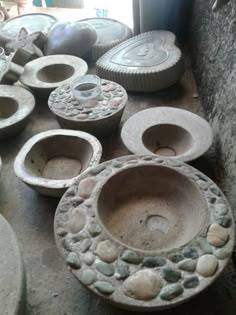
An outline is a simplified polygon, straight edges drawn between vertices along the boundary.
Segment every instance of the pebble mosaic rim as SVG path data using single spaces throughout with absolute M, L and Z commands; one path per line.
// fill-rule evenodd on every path
M 126 309 L 149 311 L 172 307 L 189 299 L 209 286 L 223 270 L 228 262 L 233 249 L 234 241 L 234 223 L 230 207 L 222 192 L 213 181 L 199 171 L 184 163 L 176 160 L 166 159 L 148 155 L 126 156 L 105 162 L 85 172 L 77 180 L 67 191 L 62 198 L 56 211 L 54 228 L 56 243 L 70 270 L 85 286 L 109 302 Z M 209 224 L 206 230 L 184 246 L 173 252 L 165 252 L 154 254 L 144 254 L 124 246 L 111 238 L 97 218 L 94 210 L 93 203 L 104 182 L 117 173 L 140 165 L 145 166 L 163 166 L 175 170 L 193 181 L 206 200 L 209 214 Z M 80 212 L 80 217 L 71 215 L 75 208 Z M 72 219 L 76 219 L 78 224 L 72 224 Z M 147 288 L 146 293 L 142 292 L 143 287 Z M 127 287 L 132 287 L 131 292 L 127 291 Z M 109 257 L 104 253 L 109 249 Z
M 97 101 L 90 100 L 86 103 L 80 105 L 80 103 L 72 94 L 71 89 L 69 84 L 67 84 L 60 86 L 50 94 L 48 101 L 48 105 L 50 109 L 55 115 L 67 120 L 70 121 L 81 123 L 100 121 L 107 119 L 124 109 L 126 105 L 128 100 L 128 96 L 124 88 L 120 85 L 112 81 L 102 79 L 101 82 L 102 91 L 102 95 L 98 97 Z M 96 102 L 97 104 L 93 106 L 93 102 Z M 93 114 L 95 118 L 90 118 Z M 82 115 L 81 118 L 78 116 Z M 100 116 L 103 114 L 105 116 Z

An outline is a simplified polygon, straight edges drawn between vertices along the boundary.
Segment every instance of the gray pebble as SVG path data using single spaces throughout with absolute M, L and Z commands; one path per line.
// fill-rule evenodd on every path
M 161 270 L 162 277 L 168 282 L 173 283 L 178 282 L 181 277 L 181 272 L 174 269 L 170 267 L 162 267 Z
M 97 278 L 97 274 L 91 269 L 85 269 L 82 273 L 82 274 L 80 279 L 82 283 L 86 285 L 90 285 L 95 282 Z
M 216 221 L 217 221 L 218 224 L 225 228 L 229 228 L 232 224 L 232 220 L 231 217 L 227 216 L 222 216 L 224 217 L 218 217 Z
M 97 263 L 96 264 L 96 269 L 103 274 L 110 277 L 111 276 L 113 275 L 115 271 L 113 265 L 105 263 L 106 262 L 99 262 Z
M 118 261 L 116 266 L 116 270 L 119 275 L 118 278 L 121 279 L 125 279 L 130 275 L 129 266 L 128 264 L 123 261 Z
M 83 259 L 86 265 L 90 266 L 94 263 L 95 259 L 95 255 L 94 255 L 90 252 L 88 252 L 88 253 L 84 255 Z
M 66 261 L 69 266 L 75 269 L 79 269 L 81 267 L 81 263 L 79 258 L 77 254 L 75 252 L 71 252 L 67 257 Z
M 142 265 L 149 268 L 158 267 L 164 266 L 166 264 L 166 260 L 162 257 L 153 257 L 149 256 L 151 257 L 145 257 L 142 262 Z
M 215 210 L 217 214 L 222 215 L 226 215 L 228 212 L 228 206 L 227 208 L 226 204 L 222 203 L 218 203 L 216 204 L 215 205 Z
M 199 284 L 199 280 L 197 276 L 193 276 L 189 277 L 186 277 L 183 282 L 183 284 L 184 288 L 189 289 L 197 287 Z
M 186 258 L 190 258 L 194 259 L 198 258 L 198 253 L 197 249 L 193 247 L 188 247 L 188 246 L 183 249 L 183 254 Z
M 96 237 L 97 236 L 102 232 L 101 228 L 98 224 L 94 223 L 93 223 L 89 225 L 88 229 L 92 237 Z
M 181 254 L 177 253 L 172 253 L 174 254 L 170 254 L 168 257 L 168 259 L 174 263 L 177 263 L 184 259 L 184 256 Z
M 113 285 L 105 281 L 98 281 L 94 283 L 95 287 L 99 292 L 103 294 L 108 295 L 112 294 L 114 292 L 114 288 Z
M 230 256 L 231 255 L 231 251 L 229 249 L 225 248 L 221 248 L 219 249 L 218 249 L 214 251 L 214 255 L 219 259 L 222 260 Z
M 90 247 L 92 244 L 91 240 L 87 238 L 88 239 L 85 239 L 81 242 L 80 247 L 81 252 L 83 253 L 87 252 Z
M 181 295 L 183 292 L 184 291 L 182 286 L 179 284 L 172 284 L 164 287 L 161 291 L 160 295 L 161 299 L 168 301 L 170 301 L 175 298 Z
M 69 252 L 72 251 L 72 247 L 68 239 L 66 238 L 64 238 L 62 242 L 62 245 L 65 249 L 66 250 Z
M 56 234 L 62 237 L 66 236 L 67 235 L 67 231 L 63 228 L 60 227 L 56 229 Z
M 128 263 L 135 264 L 139 264 L 141 262 L 142 258 L 135 252 L 131 250 L 125 250 L 122 255 L 121 258 L 124 261 Z
M 196 260 L 190 259 L 186 259 L 178 263 L 178 268 L 185 271 L 192 272 L 196 269 Z
M 198 245 L 205 254 L 212 254 L 212 249 L 211 247 L 205 238 L 199 238 L 198 240 L 197 238 L 197 243 Z

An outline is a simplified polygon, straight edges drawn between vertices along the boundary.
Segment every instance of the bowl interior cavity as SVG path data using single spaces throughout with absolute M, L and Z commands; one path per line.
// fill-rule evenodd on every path
M 10 97 L 0 97 L 0 120 L 9 118 L 10 117 L 16 113 L 18 109 L 18 104 L 16 100 Z
M 188 178 L 182 174 L 172 169 L 161 166 L 140 166 L 124 170 L 111 177 L 103 186 L 98 199 L 98 217 L 101 223 L 111 236 L 126 245 L 133 248 L 144 251 L 168 251 L 183 246 L 193 239 L 205 226 L 207 215 L 207 206 L 202 194 L 195 184 Z
M 55 135 L 45 139 L 38 141 L 31 149 L 28 153 L 25 160 L 25 167 L 28 173 L 34 176 L 42 177 L 47 179 L 62 180 L 66 179 L 70 179 L 77 176 L 87 168 L 91 159 L 93 154 L 93 150 L 91 144 L 87 141 L 83 139 L 72 136 L 59 135 Z
M 190 133 L 185 129 L 179 126 L 170 124 L 162 124 L 153 126 L 146 130 L 143 135 L 142 141 L 146 148 L 150 151 L 158 155 L 170 157 L 182 155 L 183 154 L 190 150 L 194 142 L 192 137 Z
M 54 64 L 52 65 L 51 65 L 44 67 L 38 71 L 37 75 L 37 79 L 43 82 L 48 83 L 54 83 L 66 80 L 71 77 L 74 73 L 75 69 L 71 66 L 66 64 Z

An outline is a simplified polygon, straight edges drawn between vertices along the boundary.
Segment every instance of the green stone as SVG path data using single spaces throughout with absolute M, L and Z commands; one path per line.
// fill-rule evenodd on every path
M 222 216 L 224 217 L 218 217 L 216 221 L 217 221 L 218 224 L 225 228 L 229 228 L 232 224 L 232 220 L 231 218 L 227 216 Z
M 119 275 L 119 279 L 125 279 L 130 275 L 129 266 L 128 264 L 123 261 L 118 261 L 117 264 L 117 272 Z
M 168 282 L 173 283 L 177 282 L 181 277 L 181 272 L 176 270 L 169 267 L 162 267 L 161 270 L 162 277 Z
M 112 294 L 114 291 L 114 287 L 109 283 L 105 281 L 98 281 L 94 283 L 95 287 L 99 292 L 103 294 L 108 295 Z
M 192 272 L 196 269 L 196 260 L 190 259 L 186 259 L 178 263 L 178 268 L 185 271 Z
M 164 287 L 161 291 L 160 295 L 161 299 L 169 301 L 181 295 L 183 292 L 184 291 L 182 286 L 179 284 L 172 284 Z
M 178 263 L 184 259 L 183 255 L 179 253 L 175 253 L 171 254 L 168 256 L 169 260 L 173 262 L 174 263 Z
M 212 249 L 211 247 L 205 238 L 199 238 L 197 241 L 197 243 L 198 245 L 205 254 L 212 254 Z
M 94 223 L 92 223 L 89 227 L 88 229 L 92 237 L 94 237 L 98 236 L 101 232 L 102 231 L 100 226 L 98 224 Z
M 142 265 L 149 268 L 158 267 L 164 266 L 166 264 L 166 260 L 162 257 L 153 257 L 149 256 L 151 257 L 145 257 L 142 262 Z
M 96 281 L 97 276 L 95 272 L 91 269 L 85 269 L 82 274 L 80 279 L 82 283 L 86 285 L 90 285 Z
M 214 251 L 214 255 L 219 259 L 222 260 L 230 256 L 231 255 L 231 251 L 227 249 L 223 248 L 219 248 L 221 249 L 218 249 Z
M 186 277 L 183 283 L 184 288 L 189 289 L 197 287 L 199 285 L 199 281 L 198 277 L 194 276 L 190 276 L 192 277 Z
M 198 252 L 196 248 L 192 247 L 185 247 L 183 250 L 183 254 L 186 258 L 190 258 L 194 259 L 198 258 Z
M 124 261 L 128 263 L 134 264 L 138 264 L 140 263 L 142 259 L 136 252 L 129 250 L 125 250 L 122 255 L 121 258 Z
M 67 257 L 66 261 L 69 266 L 74 269 L 79 269 L 81 267 L 81 263 L 79 258 L 77 254 L 75 252 L 71 252 Z
M 113 275 L 115 271 L 113 265 L 105 263 L 106 262 L 99 262 L 97 263 L 96 264 L 96 269 L 103 274 L 107 276 L 111 276 Z

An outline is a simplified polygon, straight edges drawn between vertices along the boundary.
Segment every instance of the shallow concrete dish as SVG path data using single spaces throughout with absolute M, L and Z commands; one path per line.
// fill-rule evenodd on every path
M 121 132 L 122 141 L 128 149 L 131 152 L 135 154 L 154 154 L 180 160 L 186 162 L 196 159 L 205 153 L 212 144 L 213 138 L 212 130 L 208 122 L 199 116 L 191 112 L 180 109 L 168 107 L 158 107 L 141 111 L 135 114 L 125 122 Z
M 25 314 L 25 306 L 26 284 L 26 280 L 24 266 L 18 243 L 16 236 L 14 232 L 8 222 L 0 214 L 0 251 L 1 255 L 0 272 L 0 281 L 1 285 L 0 296 L 0 314 L 12 314 L 16 315 Z
M 0 85 L 0 139 L 8 137 L 16 134 L 24 128 L 30 115 L 35 107 L 35 100 L 33 95 L 28 91 L 23 88 L 15 86 L 4 85 Z
M 219 275 L 226 265 L 232 253 L 234 242 L 234 223 L 231 209 L 222 192 L 209 178 L 189 165 L 170 159 L 149 155 L 145 156 L 127 156 L 105 162 L 87 171 L 78 178 L 61 199 L 55 214 L 54 229 L 57 246 L 73 274 L 87 287 L 102 298 L 122 308 L 138 311 L 152 311 L 175 306 L 191 298 L 209 286 Z M 74 203 L 76 199 L 81 201 Z
M 66 190 L 74 181 L 76 177 L 87 169 L 98 164 L 100 160 L 102 152 L 102 148 L 100 143 L 96 138 L 89 134 L 79 131 L 57 129 L 40 133 L 28 140 L 22 148 L 15 159 L 14 168 L 16 175 L 25 183 L 42 194 L 54 197 L 61 197 Z
M 89 100 L 83 103 L 80 99 L 76 99 L 73 95 L 69 84 L 61 86 L 51 93 L 48 102 L 49 107 L 55 116 L 59 124 L 62 128 L 80 130 L 90 133 L 98 137 L 109 136 L 118 128 L 122 114 L 127 103 L 128 97 L 126 92 L 123 87 L 114 82 L 105 80 L 101 80 L 101 89 L 102 91 L 100 95 L 97 99 Z
M 63 84 L 69 83 L 72 79 L 78 76 L 81 76 L 87 73 L 88 67 L 86 62 L 80 58 L 74 56 L 66 55 L 52 55 L 50 56 L 45 56 L 32 61 L 26 64 L 24 71 L 20 78 L 21 82 L 32 89 L 40 97 L 48 97 L 51 92 L 59 86 Z
M 151 32 L 144 33 L 127 40 L 111 49 L 98 60 L 96 66 L 97 75 L 102 78 L 114 81 L 122 85 L 127 91 L 146 92 L 151 92 L 160 90 L 168 87 L 179 81 L 184 72 L 184 59 L 181 51 L 176 45 L 176 38 L 174 34 L 168 31 L 153 31 Z

